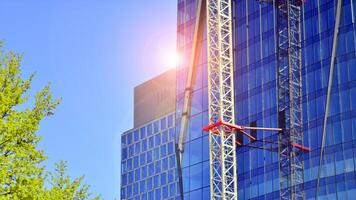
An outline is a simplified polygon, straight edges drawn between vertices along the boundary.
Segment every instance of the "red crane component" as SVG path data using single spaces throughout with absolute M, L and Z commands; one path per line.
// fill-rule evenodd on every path
M 202 130 L 206 132 L 212 131 L 212 133 L 216 134 L 220 134 L 218 127 L 223 127 L 225 133 L 230 133 L 235 131 L 242 134 L 250 139 L 251 142 L 260 142 L 272 144 L 279 144 L 279 142 L 275 142 L 271 140 L 260 140 L 254 137 L 245 131 L 246 130 L 252 130 L 273 131 L 282 131 L 282 129 L 280 128 L 274 128 L 258 127 L 254 127 L 237 125 L 225 122 L 218 120 L 218 121 L 212 124 L 205 126 L 204 126 Z M 310 148 L 296 143 L 291 143 L 291 146 L 299 149 L 303 151 L 304 152 L 310 152 Z M 236 140 L 236 144 L 240 146 L 243 146 L 255 148 L 274 151 L 273 149 L 269 149 L 267 148 L 254 146 L 250 144 L 242 144 Z
M 292 143 L 291 145 L 294 147 L 299 149 L 303 151 L 304 152 L 309 152 L 312 150 L 310 148 L 299 144 Z
M 304 2 L 305 4 L 307 0 L 294 0 L 295 4 L 299 6 L 301 6 Z M 284 4 L 288 1 L 286 0 L 276 0 L 276 3 L 277 5 Z M 260 2 L 271 3 L 273 3 L 273 0 L 260 0 Z

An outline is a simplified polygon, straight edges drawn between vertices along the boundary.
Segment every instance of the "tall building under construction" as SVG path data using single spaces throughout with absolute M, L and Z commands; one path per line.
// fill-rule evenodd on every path
M 122 160 L 122 172 L 121 195 L 122 199 L 253 199 L 355 199 L 356 195 L 356 49 L 356 1 L 350 0 L 178 0 L 177 35 L 177 48 L 182 60 L 176 68 L 176 86 L 174 96 L 174 109 L 162 115 L 151 115 L 149 121 L 140 116 L 139 123 L 148 123 L 159 119 L 163 116 L 171 116 L 175 120 L 166 126 L 170 135 L 167 140 L 167 152 L 156 150 L 155 142 L 151 148 L 143 149 L 152 136 L 145 134 L 133 142 L 128 142 L 128 134 L 140 134 L 140 129 L 134 129 L 123 134 L 123 155 L 130 154 Z M 225 118 L 212 120 L 214 70 L 214 44 L 220 44 L 218 52 L 222 62 L 224 42 L 231 44 L 232 77 L 225 78 L 233 83 L 227 86 L 234 89 L 231 97 L 233 112 L 233 122 L 239 126 L 229 126 L 230 133 L 226 128 L 219 129 Z M 217 164 L 214 160 L 214 152 L 213 135 L 222 131 L 235 136 L 234 150 L 231 167 L 226 170 L 231 176 L 232 190 L 227 189 L 230 175 L 223 175 L 223 168 L 229 165 L 229 160 Z M 216 29 L 219 36 L 214 36 L 214 26 L 221 24 L 226 13 L 230 14 L 231 41 L 222 37 L 220 33 L 229 33 L 228 29 Z M 155 140 L 160 148 L 165 135 L 157 129 Z M 134 113 L 146 113 L 150 108 L 143 105 Z M 283 31 L 287 31 L 287 44 L 285 49 L 283 41 Z M 297 81 L 293 81 L 294 70 L 301 74 Z M 145 162 L 130 163 L 142 155 Z M 290 73 L 284 82 L 284 69 L 288 69 Z M 223 10 L 220 14 L 214 11 L 214 6 Z M 297 133 L 292 136 L 292 127 L 297 127 Z M 218 22 L 214 25 L 214 14 L 218 15 Z M 223 150 L 219 158 L 231 152 Z M 154 160 L 147 160 L 152 153 L 156 156 Z M 219 182 L 214 176 L 225 177 Z M 242 130 L 243 126 L 253 128 L 250 130 Z M 153 169 L 147 171 L 141 170 L 146 167 Z M 288 103 L 287 110 L 281 107 Z M 156 108 L 164 104 L 157 103 Z M 214 173 L 215 167 L 220 171 Z M 296 104 L 291 103 L 296 98 Z M 162 87 L 161 83 L 155 87 Z

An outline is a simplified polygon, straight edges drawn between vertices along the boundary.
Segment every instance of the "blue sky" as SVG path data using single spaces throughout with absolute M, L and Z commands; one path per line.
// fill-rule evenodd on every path
M 35 71 L 37 75 L 33 83 L 32 93 L 38 90 L 51 81 L 52 90 L 55 96 L 63 98 L 61 105 L 57 109 L 55 115 L 42 121 L 39 133 L 43 138 L 40 144 L 40 148 L 45 150 L 49 159 L 44 163 L 51 170 L 55 162 L 62 160 L 67 160 L 69 165 L 69 172 L 72 177 L 76 177 L 85 174 L 87 183 L 91 185 L 93 192 L 102 194 L 103 199 L 112 199 L 119 196 L 120 152 L 120 134 L 124 131 L 133 127 L 133 87 L 142 82 L 169 69 L 172 64 L 170 60 L 175 51 L 176 41 L 176 0 L 18 0 L 0 0 L 0 39 L 4 41 L 5 49 L 24 53 L 22 66 L 24 78 Z

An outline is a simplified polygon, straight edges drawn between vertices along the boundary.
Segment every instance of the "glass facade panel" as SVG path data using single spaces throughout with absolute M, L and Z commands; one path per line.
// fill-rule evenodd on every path
M 124 133 L 122 137 L 124 141 L 122 148 L 122 155 L 121 188 L 121 198 L 124 199 L 176 199 L 178 183 L 178 176 L 176 175 L 176 167 L 174 145 L 174 137 L 168 137 L 170 130 L 174 129 L 174 114 L 169 114 L 156 121 L 147 124 Z M 126 155 L 128 151 L 129 156 Z

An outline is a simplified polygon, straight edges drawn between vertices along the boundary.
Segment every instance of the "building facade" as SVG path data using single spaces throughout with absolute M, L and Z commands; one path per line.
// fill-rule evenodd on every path
M 178 196 L 178 182 L 176 158 L 175 145 L 175 103 L 176 79 L 175 70 L 173 69 L 149 80 L 135 87 L 134 92 L 134 127 L 121 135 L 121 156 L 121 198 L 130 200 L 153 199 L 174 199 Z
M 174 126 L 174 112 L 145 124 L 139 127 L 130 130 L 122 134 L 121 141 L 122 141 L 121 180 L 121 199 L 174 199 L 178 194 L 178 182 L 176 163 L 176 157 L 174 144 L 175 139 Z
M 304 154 L 304 188 L 306 199 L 315 199 L 320 155 L 320 149 L 322 144 L 323 124 L 329 78 L 333 79 L 330 110 L 325 137 L 325 153 L 321 170 L 320 183 L 318 195 L 319 199 L 353 199 L 356 194 L 356 174 L 355 170 L 356 142 L 356 2 L 351 0 L 343 0 L 339 32 L 337 36 L 338 44 L 333 77 L 329 77 L 330 66 L 332 54 L 336 8 L 338 0 L 307 0 L 302 6 L 302 63 L 303 85 L 303 126 L 304 132 L 303 145 L 310 147 L 311 151 Z M 277 12 L 275 6 L 255 0 L 233 0 L 234 62 L 235 114 L 237 123 L 243 125 L 253 124 L 263 127 L 278 127 L 277 86 L 277 73 L 276 38 Z M 197 78 L 194 88 L 191 109 L 190 123 L 186 139 L 182 167 L 182 190 L 184 199 L 209 199 L 209 149 L 207 133 L 203 133 L 201 128 L 208 123 L 207 59 L 206 38 L 206 32 L 201 42 L 203 46 L 197 70 Z M 237 149 L 238 199 L 279 199 L 278 153 L 243 147 Z M 177 69 L 177 99 L 176 124 L 179 124 L 182 113 L 184 88 L 187 75 L 187 68 L 190 57 L 195 24 L 196 6 L 197 0 L 178 0 L 177 47 L 183 59 Z M 267 138 L 277 140 L 277 133 L 265 132 L 261 131 L 256 133 L 258 139 Z M 180 132 L 177 125 L 176 133 Z
M 343 0 L 336 53 L 335 67 L 332 78 L 330 74 L 330 66 L 332 54 L 336 9 L 339 0 L 307 0 L 302 6 L 302 55 L 303 95 L 303 128 L 304 132 L 303 145 L 311 148 L 310 152 L 304 154 L 304 188 L 306 199 L 315 199 L 326 102 L 329 78 L 333 79 L 330 110 L 328 117 L 325 138 L 325 152 L 322 164 L 318 195 L 319 199 L 353 199 L 356 195 L 356 36 L 356 2 L 352 0 Z M 194 32 L 197 0 L 178 0 L 177 37 L 177 48 L 182 58 L 176 70 L 176 82 L 174 111 L 152 115 L 149 105 L 137 105 L 134 115 L 150 113 L 146 116 L 139 116 L 135 122 L 135 127 L 122 135 L 122 169 L 121 198 L 126 199 L 168 199 L 203 200 L 210 198 L 209 147 L 208 134 L 202 131 L 202 127 L 208 124 L 208 87 L 206 33 L 203 34 L 202 45 L 193 92 L 190 117 L 181 168 L 177 164 L 175 146 L 178 141 L 179 128 L 183 105 L 185 84 L 188 64 L 190 59 Z M 233 0 L 234 62 L 235 114 L 237 123 L 241 125 L 256 125 L 262 127 L 278 127 L 277 68 L 276 44 L 277 32 L 277 11 L 275 6 L 255 0 Z M 240 146 L 237 150 L 238 199 L 279 199 L 279 189 L 278 153 Z M 277 133 L 258 131 L 257 138 L 277 140 Z M 136 96 L 142 100 L 142 96 Z

